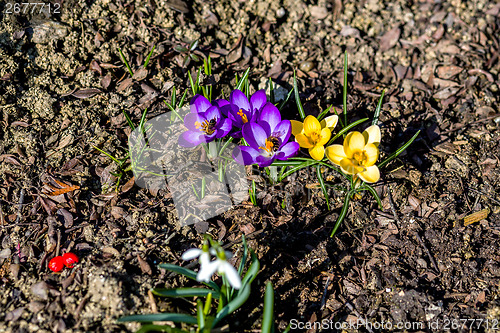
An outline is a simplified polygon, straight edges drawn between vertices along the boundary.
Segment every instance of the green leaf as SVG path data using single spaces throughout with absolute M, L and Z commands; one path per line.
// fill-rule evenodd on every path
M 189 50 L 192 51 L 194 51 L 197 47 L 199 43 L 199 40 L 196 40 L 192 42 L 191 43 L 189 47 Z
M 249 284 L 242 286 L 242 287 L 236 297 L 218 312 L 212 324 L 212 328 L 221 320 L 225 317 L 239 308 L 246 302 L 250 294 L 250 285 Z
M 293 167 L 284 173 L 279 181 L 283 180 L 284 179 L 295 172 L 303 168 L 315 165 L 319 162 L 318 161 L 314 162 L 309 162 L 309 161 Z
M 328 146 L 332 144 L 336 139 L 348 131 L 352 128 L 370 119 L 368 118 L 362 118 L 364 119 L 360 119 L 352 123 L 345 127 L 341 130 L 333 137 L 330 140 L 327 144 L 326 146 Z
M 211 289 L 199 288 L 177 288 L 173 289 L 161 288 L 155 288 L 151 290 L 153 294 L 158 296 L 165 297 L 207 297 L 209 293 L 215 298 L 219 298 L 220 293 Z
M 190 332 L 184 330 L 165 325 L 147 324 L 143 325 L 140 329 L 135 332 L 138 333 L 145 333 L 153 331 L 153 332 L 157 332 L 178 333 L 188 333 Z
M 274 86 L 273 82 L 271 78 L 269 78 L 269 82 L 270 96 L 270 101 L 273 105 L 275 102 L 275 97 Z
M 180 53 L 184 53 L 190 51 L 185 47 L 180 45 L 176 45 L 175 47 L 174 45 L 174 50 Z
M 155 313 L 157 314 L 152 314 L 136 315 L 126 316 L 118 318 L 118 322 L 129 322 L 133 321 L 138 322 L 144 322 L 165 321 L 171 321 L 176 323 L 180 323 L 197 324 L 197 320 L 195 316 L 190 315 L 174 313 Z
M 197 314 L 198 328 L 202 333 L 205 328 L 205 317 L 203 311 L 203 305 L 201 300 L 199 298 L 197 301 Z
M 385 88 L 382 92 L 381 96 L 379 100 L 373 117 L 372 124 L 373 125 L 377 125 L 381 109 L 383 98 L 385 94 Z
M 365 183 L 363 187 L 362 186 L 362 190 L 368 190 L 373 196 L 376 200 L 378 204 L 379 209 L 382 210 L 383 210 L 383 208 L 381 200 L 376 191 L 373 187 L 368 184 Z
M 235 88 L 235 89 L 242 90 L 242 87 L 243 89 L 245 83 L 248 79 L 249 74 L 250 70 L 250 68 L 248 68 L 244 73 L 242 77 L 239 79 L 237 84 Z
M 122 162 L 113 156 L 106 152 L 95 146 L 91 146 L 95 149 L 104 154 L 114 161 L 116 163 L 119 165 L 123 163 Z
M 272 329 L 273 325 L 274 307 L 274 292 L 271 281 L 266 284 L 266 289 L 264 299 L 264 310 L 262 327 L 261 332 L 264 333 L 270 333 Z
M 331 234 L 330 237 L 334 238 L 333 237 L 337 230 L 344 219 L 346 215 L 348 210 L 351 197 L 354 192 L 355 194 L 355 190 L 350 190 L 347 194 L 344 201 L 341 212 L 335 224 Z
M 240 294 L 246 285 L 250 285 L 256 277 L 260 269 L 260 263 L 257 257 L 254 252 L 250 249 L 251 256 L 251 260 L 252 262 L 242 281 L 242 289 L 239 290 L 238 294 Z
M 334 105 L 331 105 L 325 110 L 317 117 L 318 121 L 321 121 L 328 113 L 332 107 Z
M 165 263 L 161 264 L 159 264 L 158 267 L 172 271 L 185 276 L 193 280 L 196 280 L 197 273 L 189 269 L 179 266 L 171 264 Z M 207 282 L 209 283 L 202 282 L 211 288 L 215 291 L 219 292 L 220 294 L 220 290 L 219 286 L 212 281 Z
M 297 83 L 295 70 L 294 69 L 293 83 L 293 87 L 295 98 L 296 103 L 300 117 L 303 122 L 305 118 L 305 113 L 301 102 L 300 100 L 298 88 Z
M 200 59 L 196 54 L 192 53 L 188 55 L 192 58 L 191 59 L 197 62 L 201 61 L 200 60 Z
M 321 165 L 319 164 L 316 165 L 317 177 L 318 178 L 323 194 L 324 194 L 327 206 L 327 209 L 330 210 L 329 198 L 327 190 L 325 186 L 324 180 L 321 171 Z
M 285 100 L 282 101 L 279 107 L 278 106 L 279 111 L 281 111 L 290 98 L 293 92 L 293 89 L 289 91 L 285 99 Z
M 412 138 L 395 152 L 378 165 L 379 168 L 381 168 L 387 164 L 389 162 L 394 159 L 399 155 L 416 139 L 420 132 L 420 129 Z

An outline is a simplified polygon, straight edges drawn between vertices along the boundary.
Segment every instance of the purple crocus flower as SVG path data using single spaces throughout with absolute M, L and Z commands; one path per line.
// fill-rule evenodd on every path
M 279 110 L 271 103 L 266 103 L 261 110 L 256 122 L 248 122 L 244 124 L 242 131 L 243 138 L 250 146 L 237 146 L 233 151 L 233 157 L 237 163 L 244 165 L 258 164 L 261 167 L 266 167 L 272 164 L 275 159 L 281 160 L 285 160 L 297 154 L 300 147 L 298 143 L 294 142 L 288 142 L 291 132 L 291 124 L 289 120 L 281 120 L 281 116 Z
M 265 90 L 260 90 L 256 92 L 248 99 L 242 91 L 236 89 L 230 94 L 229 105 L 223 108 L 228 111 L 228 117 L 232 122 L 235 129 L 232 131 L 231 135 L 235 138 L 241 138 L 242 134 L 241 130 L 246 123 L 250 122 L 254 122 L 257 118 L 260 110 L 267 101 Z
M 230 119 L 223 117 L 218 105 L 224 106 L 225 103 L 220 101 L 214 102 L 215 106 L 203 96 L 197 94 L 191 101 L 191 113 L 187 114 L 183 121 L 188 130 L 182 133 L 178 140 L 180 146 L 188 148 L 194 147 L 204 142 L 210 142 L 218 138 L 222 138 L 228 134 L 232 127 L 232 123 Z

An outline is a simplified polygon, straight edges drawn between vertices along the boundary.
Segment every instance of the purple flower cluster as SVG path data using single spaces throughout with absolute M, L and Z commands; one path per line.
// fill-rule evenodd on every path
M 190 113 L 184 118 L 184 124 L 188 130 L 179 137 L 179 145 L 186 147 L 193 147 L 205 142 L 209 142 L 229 135 L 236 139 L 243 138 L 247 145 L 235 147 L 232 155 L 236 162 L 243 165 L 258 164 L 261 168 L 271 165 L 275 159 L 284 160 L 296 155 L 300 147 L 297 142 L 288 142 L 291 134 L 291 124 L 289 120 L 282 120 L 280 112 L 272 103 L 268 102 L 264 90 L 259 90 L 248 99 L 241 90 L 234 90 L 230 95 L 229 101 L 221 99 L 211 102 L 201 95 L 197 95 L 192 99 Z

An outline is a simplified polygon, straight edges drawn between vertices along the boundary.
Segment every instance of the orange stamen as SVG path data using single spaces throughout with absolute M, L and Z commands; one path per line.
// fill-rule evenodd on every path
M 240 109 L 237 114 L 240 116 L 243 122 L 243 123 L 247 123 L 248 121 L 248 120 L 247 116 L 243 113 L 243 109 Z

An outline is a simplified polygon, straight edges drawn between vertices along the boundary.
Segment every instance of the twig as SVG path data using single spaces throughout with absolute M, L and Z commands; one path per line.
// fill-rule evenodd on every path
M 495 203 L 500 205 L 500 202 L 492 198 L 491 195 L 490 195 L 486 193 L 475 189 L 467 186 L 467 189 L 473 192 L 475 192 L 479 194 L 481 194 L 487 197 L 487 199 Z
M 332 274 L 333 267 L 332 267 L 329 272 L 328 276 L 322 296 L 320 309 L 323 309 L 326 303 L 326 299 L 327 291 L 330 281 L 331 277 L 331 272 Z
M 153 313 L 157 313 L 158 311 L 156 303 L 153 295 L 151 291 L 152 290 L 148 290 L 148 296 L 151 306 L 152 311 Z

